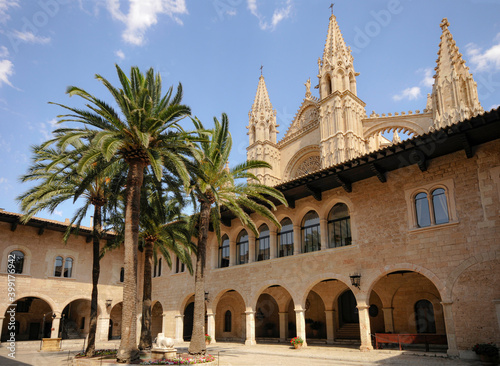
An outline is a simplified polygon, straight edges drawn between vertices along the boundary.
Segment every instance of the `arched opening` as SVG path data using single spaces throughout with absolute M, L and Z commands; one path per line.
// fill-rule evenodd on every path
M 339 322 L 341 327 L 348 324 L 359 324 L 359 316 L 357 307 L 357 302 L 353 293 L 351 290 L 347 290 L 339 296 L 338 302 L 339 310 Z
M 24 258 L 25 256 L 23 252 L 19 250 L 15 250 L 11 252 L 10 252 L 8 256 L 7 266 L 9 269 L 9 273 L 14 274 L 19 274 L 23 273 L 24 267 Z M 13 268 L 14 272 L 11 272 Z
M 283 257 L 293 255 L 293 222 L 288 218 L 286 218 L 281 221 L 281 230 L 277 234 L 278 257 Z
M 246 230 L 242 230 L 239 234 L 237 238 L 236 245 L 236 264 L 243 264 L 248 263 L 249 259 L 249 239 Z
M 36 297 L 25 297 L 18 300 L 13 303 L 16 306 L 9 306 L 4 315 L 5 317 L 3 324 L 1 339 L 2 343 L 9 338 L 11 330 L 8 329 L 11 317 L 10 309 L 15 309 L 15 318 L 14 322 L 16 337 L 15 336 L 16 341 L 39 340 L 42 338 L 50 338 L 51 334 L 52 320 L 52 309 L 46 301 Z
M 218 264 L 219 268 L 221 268 L 228 267 L 230 262 L 230 243 L 228 235 L 224 235 L 219 246 L 218 260 Z
M 183 326 L 183 337 L 184 341 L 190 341 L 191 339 L 193 327 L 194 313 L 194 296 L 193 296 L 189 303 L 186 306 L 184 311 Z
M 287 290 L 281 286 L 277 285 L 273 285 L 264 290 L 260 295 L 257 301 L 255 309 L 255 334 L 257 341 L 278 341 L 283 342 L 296 335 L 296 322 L 295 307 L 291 296 Z
M 90 300 L 82 299 L 71 301 L 63 310 L 60 323 L 59 333 L 63 339 L 78 339 L 85 338 L 89 331 Z
M 123 303 L 121 302 L 113 306 L 113 307 L 110 313 L 110 319 L 108 337 L 109 340 L 116 339 L 120 339 L 121 337 L 122 312 Z
M 331 94 L 332 92 L 332 81 L 329 74 L 327 74 L 323 77 L 325 77 L 324 85 L 325 97 Z
M 215 336 L 218 341 L 231 341 L 244 342 L 246 337 L 246 333 L 245 304 L 242 296 L 236 290 L 228 290 L 222 295 L 217 303 L 215 314 Z
M 302 252 L 306 253 L 320 250 L 320 222 L 318 214 L 314 211 L 309 211 L 304 217 L 302 223 Z
M 374 298 L 375 291 L 379 300 L 384 314 L 382 319 L 371 319 L 371 325 L 377 324 L 377 329 L 372 329 L 372 333 L 378 334 L 378 339 L 384 339 L 384 334 L 398 334 L 425 335 L 429 338 L 418 337 L 410 347 L 417 350 L 428 350 L 425 339 L 428 339 L 433 351 L 446 351 L 447 347 L 446 333 L 444 315 L 441 303 L 442 299 L 436 286 L 425 276 L 416 272 L 405 270 L 400 270 L 389 273 L 378 280 L 373 287 L 370 298 L 370 304 Z M 382 328 L 381 320 L 385 323 Z M 395 347 L 399 347 L 396 343 Z
M 256 247 L 256 257 L 257 261 L 266 260 L 270 258 L 270 233 L 269 229 L 267 225 L 264 224 L 259 227 L 259 236 L 256 240 L 255 249 Z
M 305 309 L 306 336 L 308 340 L 313 339 L 326 339 L 326 321 L 325 306 L 323 301 L 321 297 L 315 291 L 311 290 L 308 295 L 306 300 Z
M 162 326 L 163 320 L 163 308 L 160 302 L 158 300 L 154 305 L 152 309 L 152 318 L 151 331 L 152 337 L 153 339 L 157 337 L 158 333 L 163 333 L 162 328 L 164 327 Z
M 343 203 L 338 203 L 333 206 L 330 212 L 328 218 L 328 236 L 329 234 L 328 242 L 329 248 L 332 248 L 344 246 L 351 245 L 352 241 L 351 230 L 350 216 L 348 206 Z

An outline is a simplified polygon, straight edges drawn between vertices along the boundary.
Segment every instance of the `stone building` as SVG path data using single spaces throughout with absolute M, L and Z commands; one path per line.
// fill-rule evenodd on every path
M 227 213 L 223 214 L 221 243 L 211 234 L 207 256 L 206 285 L 206 331 L 216 341 L 238 341 L 250 345 L 266 340 L 284 342 L 297 334 L 310 343 L 319 342 L 329 344 L 351 340 L 359 343 L 362 350 L 372 350 L 374 333 L 432 334 L 443 335 L 448 355 L 468 357 L 475 342 L 500 342 L 500 116 L 499 109 L 484 113 L 478 100 L 477 87 L 450 33 L 447 19 L 443 20 L 434 85 L 424 110 L 366 116 L 365 104 L 357 95 L 353 58 L 342 37 L 334 15 L 330 17 L 323 57 L 317 61 L 319 98 L 312 96 L 310 79 L 306 83 L 305 98 L 284 137 L 278 142 L 276 116 L 263 77 L 259 78 L 256 96 L 249 115 L 249 137 L 248 158 L 268 161 L 273 168 L 256 171 L 262 181 L 283 191 L 289 207 L 279 206 L 275 213 L 281 224 L 280 230 L 259 217 L 253 216 L 260 233 L 257 237 Z M 56 323 L 65 306 L 75 299 L 89 300 L 90 292 L 90 254 L 85 251 L 85 238 L 73 239 L 75 245 L 62 246 L 57 228 L 47 227 L 41 236 L 38 225 L 13 228 L 15 214 L 0 213 L 1 276 L 6 278 L 5 267 L 9 252 L 20 251 L 25 257 L 26 276 L 19 275 L 17 298 L 41 298 L 56 314 Z M 194 280 L 178 262 L 171 269 L 156 267 L 153 282 L 153 334 L 162 332 L 178 341 L 190 339 L 194 296 Z M 122 253 L 117 252 L 104 259 L 108 269 L 102 276 L 100 298 L 100 339 L 118 334 L 121 295 L 119 282 Z M 55 276 L 58 256 L 65 263 L 72 257 L 75 280 Z M 0 299 L 0 313 L 4 314 L 8 303 Z M 0 291 L 6 291 L 6 281 L 1 281 Z M 43 265 L 29 258 L 44 258 Z M 400 132 L 410 137 L 401 142 Z

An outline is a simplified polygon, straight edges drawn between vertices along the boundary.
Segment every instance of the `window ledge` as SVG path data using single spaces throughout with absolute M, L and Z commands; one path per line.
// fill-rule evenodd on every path
M 62 280 L 67 281 L 76 281 L 76 278 L 74 277 L 61 277 L 53 276 L 49 276 L 48 279 Z
M 31 277 L 33 276 L 29 273 L 12 274 L 5 272 L 1 272 L 0 275 L 8 276 L 9 275 L 17 277 Z
M 438 230 L 442 228 L 446 228 L 455 226 L 459 224 L 459 221 L 453 221 L 447 223 L 429 226 L 428 227 L 416 228 L 412 228 L 408 231 L 410 234 Z

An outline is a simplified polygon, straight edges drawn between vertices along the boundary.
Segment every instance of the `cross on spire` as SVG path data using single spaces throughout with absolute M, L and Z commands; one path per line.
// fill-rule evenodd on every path
M 333 16 L 333 8 L 335 4 L 336 3 L 330 3 L 332 4 L 328 7 L 331 9 L 331 13 Z
M 261 72 L 261 77 L 262 75 L 263 65 L 261 64 L 260 70 Z

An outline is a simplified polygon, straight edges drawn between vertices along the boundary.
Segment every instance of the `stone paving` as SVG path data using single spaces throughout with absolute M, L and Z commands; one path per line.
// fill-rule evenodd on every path
M 480 366 L 480 361 L 449 359 L 442 353 L 434 353 L 414 352 L 394 350 L 376 350 L 369 352 L 361 352 L 354 347 L 345 346 L 339 347 L 314 345 L 298 350 L 283 344 L 261 344 L 254 346 L 246 346 L 236 343 L 218 343 L 208 346 L 208 352 L 216 357 L 215 365 L 222 366 L 256 366 L 260 365 L 293 366 L 309 366 L 313 365 L 324 366 L 328 365 L 351 366 L 401 365 L 408 366 Z M 23 344 L 18 347 L 15 359 L 8 357 L 8 351 L 3 344 L 0 348 L 0 366 L 22 366 L 26 365 L 43 366 L 72 366 L 72 356 L 81 350 L 82 346 L 77 343 L 63 345 L 64 351 L 51 353 L 42 353 L 38 351 L 38 344 L 32 341 L 30 345 Z M 117 348 L 120 343 L 116 341 L 103 344 L 98 344 L 98 348 Z M 117 364 L 112 361 L 95 361 L 94 366 L 124 365 Z M 179 352 L 187 352 L 188 342 L 175 345 Z

